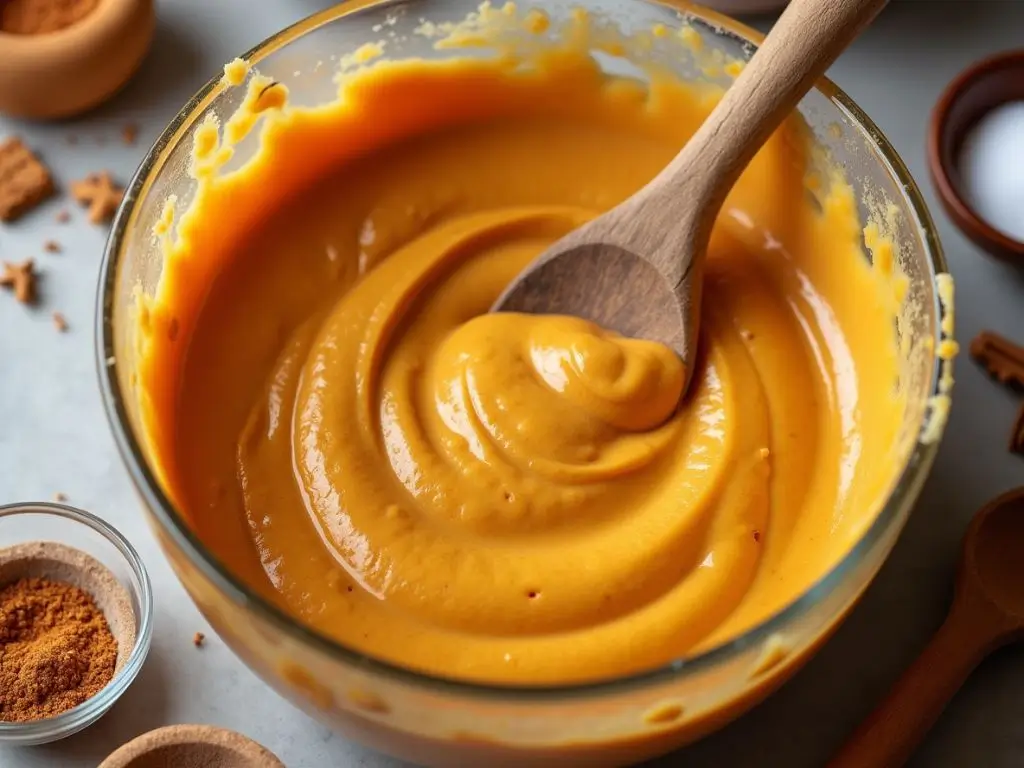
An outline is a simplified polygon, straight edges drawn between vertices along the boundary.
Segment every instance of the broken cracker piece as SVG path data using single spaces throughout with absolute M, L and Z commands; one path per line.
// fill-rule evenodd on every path
M 20 217 L 51 196 L 54 191 L 54 185 L 49 170 L 19 138 L 12 137 L 0 143 L 0 221 L 9 222 Z
M 75 200 L 88 207 L 88 217 L 91 222 L 97 224 L 108 222 L 112 219 L 123 197 L 123 190 L 114 184 L 109 173 L 103 172 L 90 174 L 85 178 L 71 184 L 71 193 Z
M 53 240 L 46 240 L 43 245 L 44 250 L 49 253 L 59 253 L 63 250 L 60 245 L 57 241 Z
M 13 289 L 16 299 L 23 304 L 30 304 L 34 302 L 36 297 L 36 278 L 33 259 L 28 259 L 20 264 L 14 264 L 10 262 L 3 262 L 3 271 L 0 275 L 0 286 Z
M 133 145 L 138 137 L 138 125 L 134 123 L 126 123 L 122 128 L 121 135 L 123 143 L 127 145 Z
M 200 632 L 196 632 L 193 638 L 193 645 L 196 647 L 200 647 L 204 644 L 205 640 L 205 635 Z
M 62 333 L 67 331 L 69 326 L 63 314 L 59 312 L 53 312 L 52 319 L 55 327 L 57 331 Z

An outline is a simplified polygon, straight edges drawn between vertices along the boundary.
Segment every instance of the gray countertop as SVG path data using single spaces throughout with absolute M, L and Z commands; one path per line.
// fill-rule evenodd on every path
M 111 750 L 145 730 L 172 723 L 201 722 L 237 729 L 262 741 L 292 768 L 397 765 L 333 735 L 282 700 L 246 669 L 210 631 L 172 574 L 147 526 L 104 419 L 94 373 L 92 328 L 94 295 L 105 230 L 88 224 L 82 211 L 74 208 L 72 223 L 56 224 L 54 215 L 67 201 L 52 202 L 14 226 L 0 227 L 0 258 L 14 260 L 35 255 L 42 271 L 42 308 L 31 312 L 0 295 L 0 502 L 49 499 L 60 490 L 75 504 L 104 516 L 134 542 L 152 572 L 156 601 L 156 629 L 152 652 L 140 678 L 108 716 L 86 732 L 53 746 L 0 750 L 3 768 L 94 767 Z M 839 632 L 793 681 L 747 716 L 695 746 L 654 765 L 727 765 L 818 766 L 872 707 L 937 627 L 947 606 L 960 537 L 972 513 L 990 496 L 1024 481 L 1024 460 L 1006 453 L 1006 438 L 1018 401 L 991 382 L 965 358 L 958 365 L 953 412 L 937 464 L 897 548 L 864 599 Z M 1017 0 L 897 0 L 833 68 L 832 77 L 871 115 L 903 156 L 932 206 L 957 286 L 957 337 L 964 342 L 985 327 L 1024 339 L 1024 273 L 990 262 L 959 233 L 940 209 L 927 176 L 924 139 L 930 111 L 944 85 L 967 64 L 996 51 L 1024 45 L 1024 2 Z M 162 0 L 156 43 L 141 72 L 121 95 L 87 118 L 60 125 L 23 124 L 0 118 L 0 135 L 18 133 L 43 155 L 63 185 L 93 170 L 110 169 L 124 182 L 162 128 L 199 85 L 229 59 L 285 25 L 329 3 L 299 0 L 252 3 L 245 0 Z M 913 766 L 1024 765 L 1024 648 L 1003 650 L 981 666 L 955 699 L 913 761 Z M 120 141 L 121 126 L 129 120 L 141 126 L 137 144 L 128 147 Z M 63 312 L 71 328 L 59 335 L 51 325 L 50 312 Z M 43 254 L 41 244 L 51 238 L 63 243 L 63 254 Z M 197 630 L 212 636 L 203 650 L 194 648 L 190 639 Z

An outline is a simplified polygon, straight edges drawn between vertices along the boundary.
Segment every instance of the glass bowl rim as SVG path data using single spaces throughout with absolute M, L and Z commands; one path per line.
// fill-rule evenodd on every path
M 353 650 L 307 625 L 255 593 L 210 553 L 175 509 L 144 458 L 139 440 L 132 430 L 117 377 L 113 325 L 114 296 L 121 253 L 137 202 L 200 112 L 222 89 L 219 72 L 182 107 L 144 158 L 126 190 L 104 249 L 100 272 L 95 321 L 97 368 L 104 408 L 119 451 L 138 492 L 160 526 L 194 566 L 238 607 L 254 613 L 297 642 L 369 674 L 446 694 L 524 703 L 604 696 L 669 683 L 679 675 L 710 668 L 766 641 L 831 593 L 874 546 L 907 505 L 914 502 L 941 442 L 942 428 L 927 442 L 921 441 L 931 418 L 923 414 L 914 446 L 882 509 L 854 546 L 832 568 L 787 605 L 734 639 L 690 657 L 675 660 L 654 669 L 610 679 L 571 684 L 529 686 L 475 682 L 426 672 Z M 919 188 L 901 158 L 877 126 L 848 95 L 825 77 L 815 87 L 860 130 L 891 178 L 898 183 L 925 248 L 933 284 L 937 275 L 948 271 L 935 226 Z M 313 14 L 277 32 L 240 56 L 252 65 L 309 32 L 356 11 L 402 4 L 403 0 L 347 0 Z M 663 7 L 685 19 L 697 20 L 720 36 L 730 37 L 746 48 L 755 49 L 765 36 L 743 23 L 685 0 L 630 0 Z M 929 394 L 950 394 L 939 387 L 944 368 L 952 363 L 934 355 Z M 942 318 L 944 308 L 935 290 L 932 297 L 935 318 Z
M 154 603 L 151 581 L 143 560 L 128 539 L 113 526 L 93 513 L 66 504 L 49 502 L 18 502 L 0 505 L 0 520 L 21 515 L 51 515 L 82 525 L 96 532 L 115 548 L 131 570 L 138 582 L 139 613 L 135 618 L 137 626 L 135 642 L 122 667 L 100 691 L 79 705 L 51 717 L 27 722 L 0 722 L 0 743 L 30 745 L 53 742 L 71 736 L 92 724 L 110 709 L 127 690 L 137 677 L 148 655 L 152 640 Z M 137 591 L 129 586 L 129 592 L 133 594 Z

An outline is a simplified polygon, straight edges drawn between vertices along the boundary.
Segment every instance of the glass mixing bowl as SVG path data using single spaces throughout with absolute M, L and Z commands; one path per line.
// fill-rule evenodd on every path
M 245 89 L 223 87 L 218 76 L 177 115 L 140 167 L 115 221 L 102 270 L 97 326 L 100 381 L 113 432 L 161 543 L 176 572 L 209 621 L 246 663 L 274 688 L 336 730 L 380 750 L 425 765 L 617 765 L 665 753 L 726 723 L 771 692 L 806 660 L 845 616 L 890 552 L 932 464 L 943 424 L 951 371 L 940 353 L 952 328 L 951 307 L 936 278 L 946 270 L 935 231 L 914 180 L 879 130 L 849 98 L 827 81 L 803 100 L 799 108 L 829 163 L 842 168 L 863 204 L 861 214 L 889 210 L 899 267 L 907 278 L 906 308 L 895 325 L 903 358 L 899 383 L 908 400 L 888 500 L 852 551 L 788 607 L 731 642 L 643 674 L 594 684 L 541 688 L 487 686 L 428 676 L 356 652 L 303 625 L 263 599 L 219 563 L 169 501 L 157 478 L 140 421 L 138 394 L 133 387 L 135 331 L 132 311 L 136 290 L 152 293 L 161 274 L 161 253 L 152 236 L 167 197 L 177 195 L 179 208 L 187 205 L 195 189 L 188 168 L 193 135 L 204 116 L 212 113 L 224 120 L 238 107 Z M 473 10 L 476 0 L 411 0 L 407 2 L 354 2 L 324 11 L 276 35 L 245 56 L 265 74 L 288 83 L 291 104 L 316 105 L 336 96 L 329 62 L 387 34 L 389 56 L 465 56 L 465 51 L 435 50 L 429 39 L 411 32 L 424 21 L 457 21 Z M 672 29 L 685 24 L 703 40 L 702 49 L 719 57 L 748 59 L 760 36 L 734 21 L 683 2 L 676 6 L 643 0 L 584 0 L 536 4 L 558 21 L 578 5 L 618 26 L 625 35 L 660 24 Z M 722 67 L 700 67 L 680 50 L 668 54 L 655 45 L 645 52 L 687 78 L 726 79 Z M 236 163 L 251 155 L 257 142 L 248 140 L 237 147 Z M 612 69 L 625 62 L 604 56 Z

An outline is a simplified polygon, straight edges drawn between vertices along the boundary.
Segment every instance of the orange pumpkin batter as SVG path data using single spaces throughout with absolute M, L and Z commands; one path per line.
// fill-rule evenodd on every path
M 518 58 L 379 61 L 345 78 L 338 103 L 312 109 L 286 106 L 285 89 L 256 81 L 244 111 L 223 129 L 204 125 L 197 142 L 198 194 L 170 247 L 158 293 L 140 313 L 146 340 L 139 378 L 165 488 L 205 543 L 238 574 L 299 618 L 361 651 L 431 673 L 485 681 L 547 683 L 607 678 L 657 666 L 733 637 L 792 601 L 842 556 L 872 521 L 894 477 L 891 455 L 905 406 L 893 393 L 897 374 L 892 275 L 865 260 L 853 192 L 838 178 L 807 188 L 811 165 L 804 126 L 794 118 L 768 142 L 732 192 L 715 227 L 707 273 L 699 356 L 692 386 L 677 412 L 681 365 L 664 346 L 619 338 L 576 319 L 486 314 L 499 292 L 529 261 L 562 234 L 634 192 L 668 161 L 713 106 L 715 92 L 656 74 L 649 84 L 607 76 L 584 50 L 571 46 L 530 53 L 530 68 Z M 221 172 L 234 133 L 242 135 L 265 112 L 259 155 L 237 171 Z

